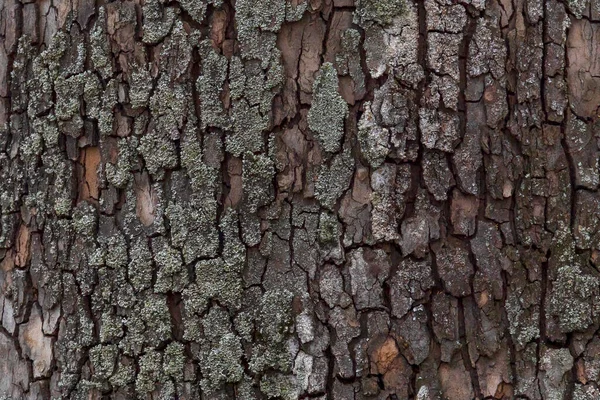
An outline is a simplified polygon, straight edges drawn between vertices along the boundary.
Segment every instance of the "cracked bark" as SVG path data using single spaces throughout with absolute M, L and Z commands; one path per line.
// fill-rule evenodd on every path
M 423 0 L 120 0 L 109 2 L 98 0 L 0 0 L 0 398 L 5 399 L 270 399 L 469 399 L 590 400 L 600 398 L 600 252 L 599 89 L 600 4 L 594 0 Z

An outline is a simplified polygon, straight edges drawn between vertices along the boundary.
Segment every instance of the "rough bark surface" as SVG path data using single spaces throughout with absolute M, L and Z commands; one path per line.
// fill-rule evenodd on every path
M 600 0 L 201 0 L 0 0 L 0 399 L 374 399 L 463 400 L 474 399 L 591 400 L 600 398 L 600 152 Z

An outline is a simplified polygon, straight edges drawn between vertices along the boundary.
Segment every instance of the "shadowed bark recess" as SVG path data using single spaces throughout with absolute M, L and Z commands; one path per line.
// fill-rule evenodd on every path
M 176 399 L 469 400 L 473 399 L 600 400 L 600 108 L 600 0 L 0 0 L 0 399 Z

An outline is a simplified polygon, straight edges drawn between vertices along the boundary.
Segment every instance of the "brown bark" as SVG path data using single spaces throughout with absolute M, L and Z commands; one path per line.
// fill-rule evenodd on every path
M 600 4 L 595 0 L 421 0 L 75 0 L 2 0 L 0 8 L 0 398 L 25 399 L 168 399 L 471 399 L 588 400 L 600 398 L 600 174 L 599 168 Z

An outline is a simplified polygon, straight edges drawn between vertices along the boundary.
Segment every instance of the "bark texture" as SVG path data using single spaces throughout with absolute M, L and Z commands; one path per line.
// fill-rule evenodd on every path
M 98 0 L 0 0 L 0 399 L 325 399 L 458 400 L 481 399 L 590 400 L 600 399 L 600 196 L 599 155 L 600 125 L 600 0 Z

